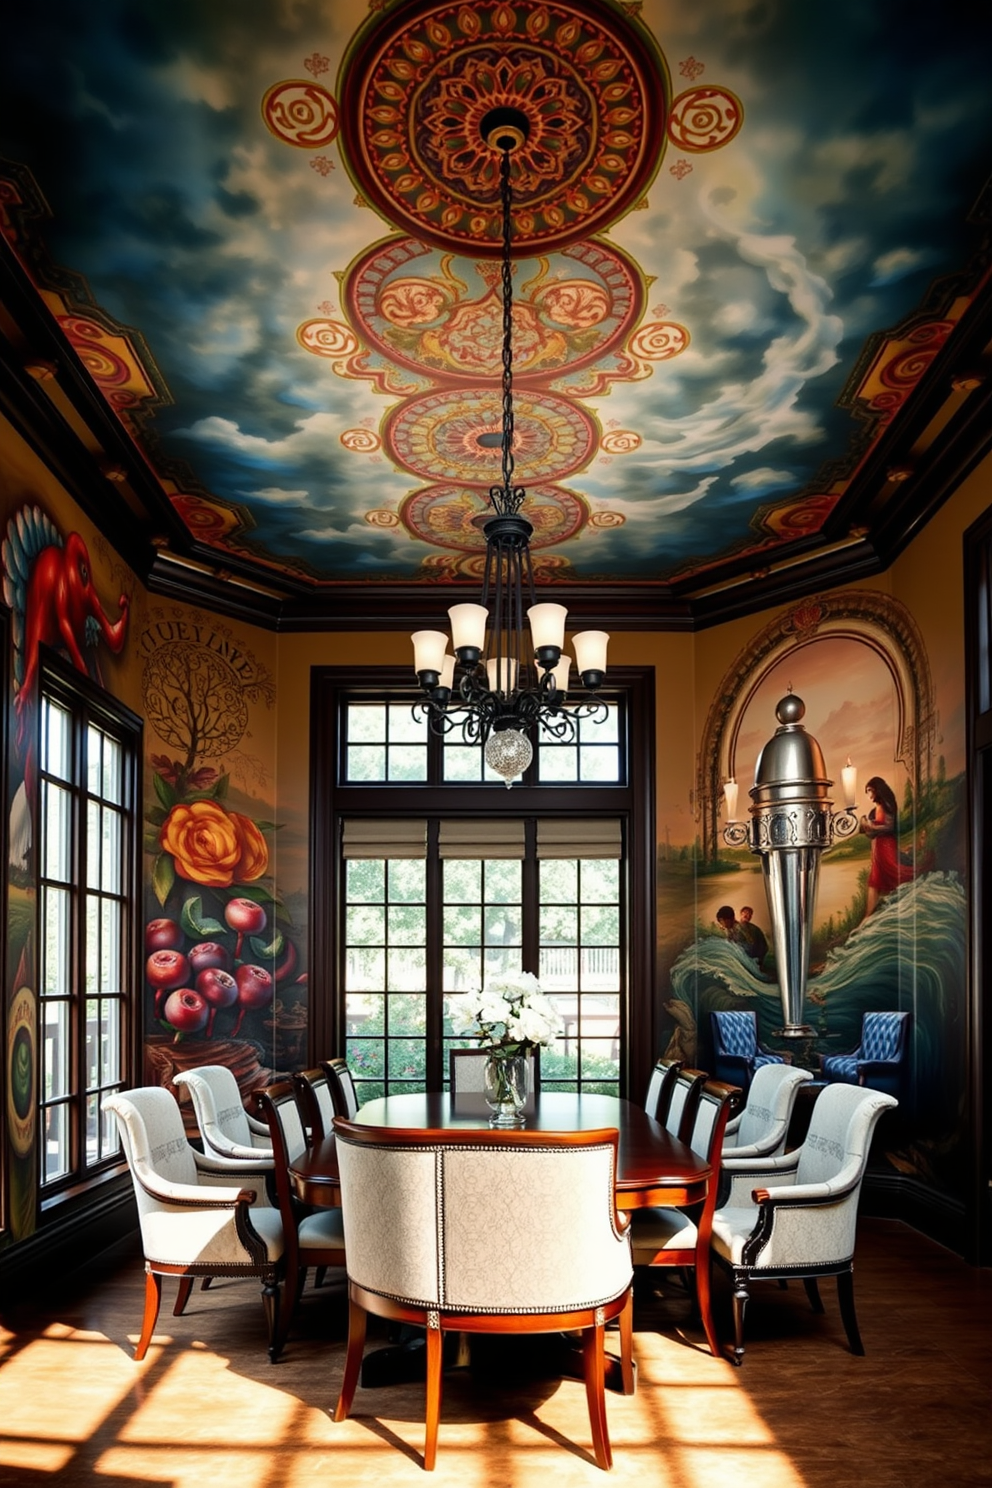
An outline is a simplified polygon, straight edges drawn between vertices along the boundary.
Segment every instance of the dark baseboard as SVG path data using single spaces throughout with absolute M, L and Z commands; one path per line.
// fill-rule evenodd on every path
M 0 1251 L 0 1307 L 8 1307 L 28 1296 L 41 1284 L 50 1293 L 54 1285 L 77 1279 L 82 1273 L 98 1269 L 106 1253 L 137 1244 L 138 1224 L 132 1184 L 127 1176 L 120 1182 L 109 1185 L 81 1204 L 66 1205 L 58 1214 L 48 1216 L 31 1236 Z
M 963 1201 L 925 1185 L 915 1178 L 869 1168 L 865 1178 L 858 1212 L 875 1217 L 899 1220 L 961 1256 L 967 1251 L 966 1216 Z

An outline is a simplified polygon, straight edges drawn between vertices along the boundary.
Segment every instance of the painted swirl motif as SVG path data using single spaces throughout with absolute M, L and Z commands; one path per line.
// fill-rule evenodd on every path
M 342 323 L 325 319 L 315 319 L 303 323 L 297 330 L 297 341 L 307 350 L 316 355 L 331 358 L 340 358 L 350 354 L 357 350 L 358 342 L 352 331 Z
M 680 94 L 673 103 L 668 123 L 669 138 L 677 148 L 699 153 L 711 151 L 723 147 L 737 134 L 743 124 L 743 106 L 739 98 L 727 89 L 718 87 L 695 87 Z
M 311 150 L 326 146 L 337 136 L 339 125 L 339 116 L 337 104 L 331 94 L 319 84 L 305 81 L 291 80 L 277 83 L 268 89 L 263 98 L 261 108 L 263 119 L 270 132 L 285 143 L 300 148 Z
M 344 431 L 340 437 L 340 442 L 346 449 L 359 453 L 374 453 L 381 448 L 382 441 L 378 434 L 370 430 L 362 428 L 353 428 Z
M 639 448 L 642 442 L 641 436 L 634 431 L 628 430 L 614 430 L 604 435 L 599 445 L 603 451 L 610 455 L 629 453 Z
M 640 328 L 630 339 L 629 348 L 634 356 L 647 360 L 666 360 L 681 354 L 690 344 L 690 332 L 683 326 L 674 322 L 652 322 Z

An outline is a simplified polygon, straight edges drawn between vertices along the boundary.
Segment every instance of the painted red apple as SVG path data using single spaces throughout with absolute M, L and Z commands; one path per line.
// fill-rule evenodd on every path
M 164 949 L 153 952 L 148 958 L 146 964 L 146 975 L 150 984 L 155 990 L 155 1017 L 162 1017 L 162 1006 L 166 992 L 182 986 L 189 978 L 190 967 L 186 956 L 180 951 L 173 949 Z
M 264 968 L 247 962 L 238 968 L 235 974 L 238 991 L 239 1013 L 231 1036 L 238 1033 L 246 1011 L 264 1006 L 271 1001 L 273 993 L 273 984 L 271 974 Z
M 183 931 L 177 922 L 168 918 L 159 918 L 150 921 L 146 926 L 145 935 L 146 952 L 151 953 L 162 950 L 181 950 L 184 939 Z
M 164 1005 L 164 1019 L 176 1029 L 178 1035 L 198 1032 L 203 1029 L 208 1019 L 210 1011 L 209 1005 L 200 992 L 191 988 L 183 988 L 172 991 Z
M 202 941 L 190 947 L 186 954 L 192 972 L 195 976 L 209 968 L 219 968 L 227 971 L 230 967 L 230 954 L 224 946 L 212 941 Z
M 230 900 L 225 909 L 225 917 L 227 924 L 238 934 L 234 955 L 235 960 L 240 959 L 243 940 L 246 934 L 252 936 L 260 934 L 267 924 L 266 912 L 261 905 L 250 899 L 241 897 Z
M 217 967 L 208 967 L 200 972 L 196 978 L 196 991 L 210 1004 L 210 1009 L 206 1031 L 207 1037 L 211 1036 L 215 1017 L 218 1010 L 232 1005 L 238 998 L 238 986 L 235 978 L 226 971 Z

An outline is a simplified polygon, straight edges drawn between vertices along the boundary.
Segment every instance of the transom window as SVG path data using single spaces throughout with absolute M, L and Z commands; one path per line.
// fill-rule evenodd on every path
M 432 779 L 444 784 L 490 784 L 505 788 L 505 781 L 487 765 L 481 745 L 465 743 L 458 725 L 442 740 L 430 735 L 426 719 L 411 702 L 350 702 L 345 710 L 342 769 L 343 782 L 350 785 L 373 784 L 425 783 Z M 524 779 L 534 784 L 601 783 L 619 784 L 624 780 L 624 743 L 621 731 L 622 711 L 616 703 L 609 703 L 604 721 L 580 717 L 574 739 L 560 741 L 543 725 L 538 731 L 534 762 Z

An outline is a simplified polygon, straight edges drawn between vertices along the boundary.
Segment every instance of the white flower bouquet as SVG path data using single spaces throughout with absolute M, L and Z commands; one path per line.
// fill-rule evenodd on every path
M 563 1023 L 555 1006 L 543 992 L 535 976 L 522 972 L 489 980 L 483 989 L 450 997 L 448 1006 L 453 1034 L 459 1037 L 476 1037 L 481 1044 L 508 1056 L 524 1053 L 535 1046 L 550 1046 L 563 1028 Z

